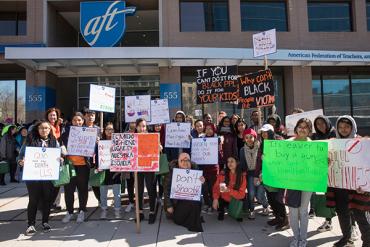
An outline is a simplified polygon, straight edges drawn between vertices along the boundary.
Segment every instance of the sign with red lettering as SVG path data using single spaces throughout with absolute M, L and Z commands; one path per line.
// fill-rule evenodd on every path
M 110 169 L 111 161 L 111 153 L 112 141 L 110 140 L 100 140 L 98 143 L 98 165 L 100 170 L 106 170 Z
M 109 171 L 116 172 L 125 172 L 127 171 L 132 172 L 134 171 L 151 172 L 159 171 L 159 134 L 155 133 L 146 134 L 132 133 L 114 133 L 112 136 L 112 153 L 111 151 L 112 163 Z
M 329 178 L 328 182 L 330 187 L 354 190 L 360 188 L 364 191 L 370 192 L 370 139 L 360 138 L 362 139 L 337 139 L 329 140 Z
M 228 102 L 237 101 L 238 97 L 238 87 L 237 80 L 238 76 L 237 70 L 237 66 L 217 66 L 215 67 L 207 67 L 196 70 L 197 99 L 197 104 L 205 104 L 217 102 Z
M 259 107 L 270 106 L 275 103 L 274 89 L 274 85 L 272 73 L 270 69 L 248 74 L 244 76 L 238 78 L 239 88 L 239 106 L 242 108 L 255 108 Z

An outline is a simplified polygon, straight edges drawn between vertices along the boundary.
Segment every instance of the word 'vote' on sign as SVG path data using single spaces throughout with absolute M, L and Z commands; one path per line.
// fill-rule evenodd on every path
M 239 106 L 242 108 L 254 108 L 273 105 L 275 102 L 274 89 L 273 76 L 271 71 L 272 70 L 268 69 L 248 74 L 244 76 L 238 78 L 239 88 Z

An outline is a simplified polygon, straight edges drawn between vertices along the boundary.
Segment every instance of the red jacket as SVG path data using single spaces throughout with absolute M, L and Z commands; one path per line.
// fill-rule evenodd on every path
M 220 183 L 226 182 L 225 181 L 225 176 L 224 172 L 221 172 L 217 177 L 217 179 L 213 187 L 213 198 L 215 199 L 219 199 L 220 197 L 225 200 L 225 201 L 230 202 L 232 197 L 238 200 L 240 200 L 244 199 L 246 193 L 245 193 L 247 185 L 246 178 L 245 174 L 242 175 L 242 181 L 239 189 L 238 190 L 234 190 L 233 188 L 236 181 L 236 174 L 229 173 L 230 178 L 228 187 L 229 191 L 230 192 L 220 192 Z

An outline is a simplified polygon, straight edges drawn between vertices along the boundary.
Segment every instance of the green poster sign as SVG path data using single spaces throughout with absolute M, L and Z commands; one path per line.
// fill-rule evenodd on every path
M 262 171 L 262 176 L 264 184 L 272 187 L 315 192 L 326 192 L 327 188 L 328 172 L 328 142 L 297 141 L 278 141 L 266 140 L 264 143 L 264 149 Z

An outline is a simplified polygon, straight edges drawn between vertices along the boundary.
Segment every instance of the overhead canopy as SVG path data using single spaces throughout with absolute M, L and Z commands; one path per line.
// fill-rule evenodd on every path
M 189 47 L 117 47 L 97 48 L 67 47 L 59 48 L 47 47 L 41 48 L 7 47 L 5 50 L 5 59 L 12 61 L 26 68 L 33 70 L 47 70 L 61 77 L 92 76 L 102 75 L 155 74 L 159 74 L 159 67 L 236 65 L 241 66 L 263 66 L 263 57 L 253 58 L 253 49 L 243 48 L 211 48 Z M 279 49 L 277 53 L 268 55 L 269 66 L 366 66 L 370 65 L 370 52 L 334 51 L 306 50 L 291 50 Z

